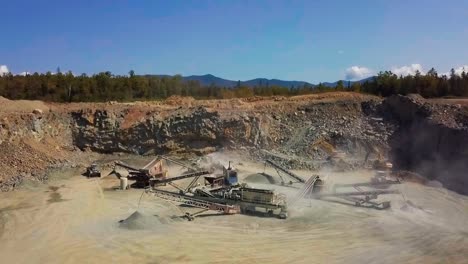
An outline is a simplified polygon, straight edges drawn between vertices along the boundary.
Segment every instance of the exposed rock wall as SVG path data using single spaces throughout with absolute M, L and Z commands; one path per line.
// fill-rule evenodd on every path
M 72 142 L 72 137 L 70 127 L 70 120 L 67 115 L 63 115 L 60 113 L 36 111 L 33 113 L 10 113 L 0 112 L 0 191 L 10 190 L 19 184 L 26 178 L 34 180 L 44 180 L 46 170 L 52 166 L 61 165 L 67 162 L 73 149 Z
M 46 113 L 17 113 L 5 115 L 0 114 L 0 143 L 4 141 L 14 141 L 26 138 L 35 138 L 39 140 L 48 137 L 60 137 L 62 142 L 71 143 L 71 139 L 70 120 L 67 115 L 50 112 Z
M 99 152 L 130 152 L 139 154 L 192 152 L 200 154 L 214 151 L 222 147 L 251 150 L 261 158 L 277 158 L 289 163 L 294 160 L 295 168 L 318 169 L 322 163 L 330 154 L 314 144 L 324 139 L 345 154 L 357 164 L 362 165 L 366 153 L 370 145 L 386 149 L 388 137 L 395 131 L 391 123 L 383 123 L 374 110 L 364 111 L 366 104 L 374 105 L 379 103 L 353 99 L 328 102 L 307 102 L 278 104 L 278 108 L 271 105 L 250 107 L 241 109 L 217 107 L 209 109 L 205 107 L 191 107 L 151 110 L 131 106 L 113 111 L 105 108 L 91 109 L 84 109 L 72 112 L 74 144 L 81 149 L 89 149 Z M 263 149 L 268 151 L 267 156 L 260 153 Z
M 49 165 L 61 164 L 71 156 L 81 157 L 81 151 L 72 151 L 76 148 L 103 153 L 122 152 L 142 154 L 187 153 L 205 154 L 224 147 L 248 150 L 254 158 L 273 158 L 287 167 L 317 169 L 325 162 L 329 153 L 315 143 L 324 140 L 346 156 L 346 161 L 354 167 L 362 165 L 366 154 L 376 150 L 386 155 L 390 149 L 390 156 L 396 169 L 415 171 L 430 179 L 440 180 L 446 187 L 468 195 L 468 110 L 461 106 L 430 103 L 418 96 L 396 96 L 385 99 L 349 93 L 286 98 L 257 98 L 226 100 L 190 101 L 188 105 L 180 106 L 178 102 L 168 104 L 161 102 L 117 103 L 49 105 L 46 111 L 15 112 L 18 102 L 6 102 L 15 105 L 0 113 L 0 145 L 2 149 L 0 163 L 3 169 L 0 173 L 0 188 L 8 180 L 8 186 L 16 185 L 17 180 L 31 175 L 35 177 Z
M 155 111 L 141 113 L 132 121 L 128 120 L 131 109 L 127 109 L 121 112 L 111 112 L 104 110 L 84 110 L 71 113 L 74 122 L 73 133 L 74 144 L 82 149 L 89 148 L 94 151 L 103 152 L 131 152 L 139 154 L 192 151 L 197 153 L 211 152 L 220 147 L 235 144 L 245 144 L 257 146 L 265 145 L 257 117 L 238 116 L 227 119 L 223 118 L 216 112 L 209 112 L 202 106 L 192 111 L 175 112 L 166 117 Z
M 466 110 L 459 106 L 430 104 L 416 97 L 393 96 L 384 101 L 383 109 L 389 119 L 393 119 L 400 123 L 399 129 L 394 133 L 389 142 L 392 150 L 391 155 L 395 168 L 414 171 L 430 179 L 439 181 L 447 188 L 468 195 L 468 130 L 463 121 L 468 119 L 466 115 Z

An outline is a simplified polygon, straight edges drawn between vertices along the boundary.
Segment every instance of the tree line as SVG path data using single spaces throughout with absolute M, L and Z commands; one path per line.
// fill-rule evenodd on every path
M 8 74 L 0 77 L 0 96 L 15 100 L 19 99 L 53 101 L 58 102 L 91 102 L 110 101 L 114 100 L 119 101 L 152 100 L 164 99 L 174 95 L 181 96 L 191 96 L 198 99 L 223 98 L 238 98 L 256 96 L 264 96 L 306 94 L 314 91 L 313 87 L 309 85 L 298 87 L 282 87 L 268 84 L 259 86 L 249 87 L 239 84 L 234 87 L 221 87 L 214 85 L 202 86 L 197 80 L 183 80 L 182 75 L 169 76 L 137 75 L 131 70 L 128 75 L 114 75 L 108 71 L 89 76 L 85 74 L 76 77 L 70 72 L 64 73 L 58 72 L 56 73 L 49 72 L 44 74 L 37 73 L 26 75 L 16 75 Z
M 433 68 L 423 75 L 418 70 L 414 75 L 402 76 L 398 76 L 390 71 L 380 72 L 374 79 L 355 86 L 353 90 L 377 95 L 386 97 L 395 94 L 400 94 L 404 95 L 412 93 L 419 94 L 426 98 L 442 97 L 447 96 L 464 97 L 468 96 L 468 74 L 464 71 L 460 74 L 456 74 L 454 69 L 451 70 L 449 76 L 443 75 L 439 75 L 436 70 Z
M 89 76 L 85 74 L 75 76 L 71 72 L 63 73 L 59 71 L 53 74 L 50 72 L 43 74 L 36 73 L 23 76 L 9 74 L 0 76 L 0 96 L 12 99 L 22 99 L 61 102 L 95 102 L 116 100 L 117 101 L 152 100 L 164 99 L 174 95 L 181 96 L 191 96 L 198 99 L 217 98 L 221 99 L 257 96 L 287 96 L 334 91 L 351 91 L 369 93 L 382 96 L 388 96 L 394 94 L 418 93 L 425 97 L 458 96 L 468 96 L 468 75 L 464 71 L 459 77 L 452 68 L 450 76 L 440 75 L 432 68 L 425 76 L 417 71 L 415 75 L 403 76 L 398 76 L 389 71 L 381 72 L 373 78 L 364 82 L 349 82 L 339 81 L 333 86 L 328 86 L 321 84 L 315 86 L 305 85 L 298 87 L 286 87 L 264 84 L 260 84 L 253 87 L 243 86 L 240 82 L 234 87 L 221 87 L 214 85 L 203 86 L 197 81 L 190 80 L 186 82 L 180 75 L 170 76 L 145 76 L 137 75 L 131 70 L 128 75 L 114 75 L 108 71 Z

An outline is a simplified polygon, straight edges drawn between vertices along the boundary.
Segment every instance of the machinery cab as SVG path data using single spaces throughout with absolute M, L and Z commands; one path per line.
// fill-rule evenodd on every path
M 155 159 L 144 167 L 144 171 L 148 176 L 152 178 L 156 178 L 160 180 L 165 179 L 167 178 L 168 170 L 165 168 L 167 167 L 163 159 Z
M 225 176 L 223 175 L 210 175 L 204 177 L 205 181 L 205 186 L 209 186 L 212 188 L 225 186 Z
M 400 183 L 400 182 L 397 178 L 397 180 L 392 179 L 391 171 L 393 166 L 392 163 L 384 161 L 385 162 L 380 162 L 380 163 L 376 170 L 374 175 L 371 179 L 371 183 L 375 185 L 376 185 L 377 188 L 388 188 L 390 185 L 387 184 L 393 184 Z
M 238 184 L 238 175 L 236 170 L 232 167 L 231 166 L 231 162 L 229 162 L 229 164 L 228 168 L 223 167 L 223 175 L 225 180 L 225 184 L 228 186 L 230 186 Z
M 393 165 L 392 163 L 387 161 L 383 159 L 379 159 L 374 161 L 373 167 L 375 170 L 386 171 L 391 171 L 393 167 Z
M 314 194 L 322 192 L 322 191 L 324 188 L 324 181 L 318 176 L 320 175 L 316 175 L 315 181 L 314 181 L 312 190 L 310 191 Z

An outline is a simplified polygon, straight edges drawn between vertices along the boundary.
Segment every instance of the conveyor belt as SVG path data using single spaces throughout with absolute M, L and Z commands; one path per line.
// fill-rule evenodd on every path
M 173 192 L 156 189 L 148 189 L 148 193 L 149 192 L 162 199 L 188 205 L 199 208 L 217 211 L 226 214 L 233 214 L 240 213 L 240 207 L 237 205 L 230 205 L 212 202 L 194 198 L 190 196 Z
M 211 172 L 205 171 L 197 171 L 199 172 L 195 172 L 182 175 L 174 177 L 164 179 L 160 179 L 154 178 L 156 179 L 150 179 L 156 184 L 160 184 L 167 183 L 183 179 L 195 177 L 209 174 Z
M 305 180 L 299 176 L 292 172 L 284 168 L 270 160 L 266 160 L 266 162 L 273 166 L 275 169 L 279 170 L 293 178 L 299 182 L 304 183 L 305 183 Z

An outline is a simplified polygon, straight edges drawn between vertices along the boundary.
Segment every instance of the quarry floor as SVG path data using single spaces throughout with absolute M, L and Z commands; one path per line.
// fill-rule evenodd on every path
M 16 192 L 0 193 L 0 254 L 2 263 L 269 263 L 465 263 L 468 255 L 468 197 L 457 194 L 435 185 L 431 187 L 409 182 L 392 187 L 401 191 L 403 195 L 386 195 L 379 198 L 393 202 L 389 210 L 374 210 L 318 200 L 302 200 L 289 210 L 289 218 L 285 220 L 242 215 L 201 215 L 191 222 L 177 218 L 185 212 L 197 210 L 158 199 L 135 189 L 124 191 L 114 190 L 119 183 L 115 176 L 88 179 L 80 175 L 84 171 L 77 168 L 53 171 L 47 184 L 25 182 Z M 241 179 L 255 187 L 275 189 L 292 197 L 299 189 L 267 184 L 254 174 L 265 171 L 264 164 L 251 162 L 247 158 L 232 154 L 214 153 L 212 158 L 225 162 L 232 159 Z M 335 183 L 367 182 L 374 172 L 364 170 L 344 173 L 320 172 L 329 188 Z M 305 178 L 311 175 L 309 171 L 294 171 Z M 169 173 L 174 176 L 180 171 L 172 166 Z M 143 163 L 147 158 L 139 157 L 134 163 Z M 274 175 L 273 169 L 266 167 L 266 172 Z M 103 157 L 109 160 L 114 157 Z

